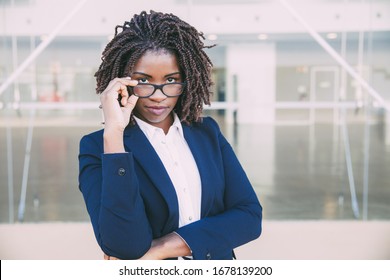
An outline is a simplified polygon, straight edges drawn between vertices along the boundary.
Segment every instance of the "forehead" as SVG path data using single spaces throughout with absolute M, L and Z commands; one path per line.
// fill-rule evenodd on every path
M 145 68 L 146 69 L 162 68 L 163 69 L 179 69 L 178 60 L 176 56 L 173 52 L 163 49 L 159 50 L 147 50 L 137 61 L 134 66 L 134 71 L 137 71 Z

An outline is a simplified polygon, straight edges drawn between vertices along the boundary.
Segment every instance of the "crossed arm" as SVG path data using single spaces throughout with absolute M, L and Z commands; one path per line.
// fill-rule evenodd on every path
M 151 247 L 144 256 L 141 257 L 140 260 L 162 260 L 164 259 L 191 255 L 191 252 L 189 248 L 182 238 L 177 234 L 173 232 L 162 237 L 152 241 Z M 119 260 L 118 258 L 112 257 L 104 254 L 104 260 Z

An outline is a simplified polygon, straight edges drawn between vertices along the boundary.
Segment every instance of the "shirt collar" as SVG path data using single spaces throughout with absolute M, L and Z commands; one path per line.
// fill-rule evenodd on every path
M 163 129 L 154 126 L 146 122 L 135 116 L 134 117 L 134 118 L 142 131 L 143 131 L 147 138 L 150 139 L 155 135 L 156 131 L 162 130 Z M 179 132 L 180 136 L 184 138 L 183 130 L 182 125 L 179 118 L 175 112 L 173 112 L 174 120 L 174 121 L 170 128 L 168 132 L 169 135 L 171 131 L 171 130 L 175 129 Z

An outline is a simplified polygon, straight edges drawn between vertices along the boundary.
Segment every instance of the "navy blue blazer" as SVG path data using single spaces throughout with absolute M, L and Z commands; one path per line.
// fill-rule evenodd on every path
M 84 136 L 80 143 L 79 166 L 79 187 L 83 195 L 98 243 L 103 251 L 108 255 L 123 259 L 137 259 L 144 255 L 151 245 L 152 240 L 173 232 L 178 233 L 190 247 L 194 259 L 232 259 L 233 249 L 257 238 L 261 234 L 262 208 L 254 191 L 244 171 L 230 145 L 222 134 L 216 122 L 211 117 L 204 117 L 203 122 L 190 125 L 183 124 L 184 135 L 194 157 L 199 170 L 202 186 L 201 209 L 201 219 L 188 225 L 178 228 L 179 215 L 178 204 L 175 189 L 159 157 L 138 125 L 128 126 L 123 134 L 126 153 L 110 154 L 103 154 L 103 130 Z

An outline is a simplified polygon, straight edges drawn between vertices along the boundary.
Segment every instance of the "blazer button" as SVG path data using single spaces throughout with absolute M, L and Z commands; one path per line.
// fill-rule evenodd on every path
M 211 254 L 209 253 L 207 253 L 206 258 L 208 260 L 212 259 L 211 258 Z
M 120 176 L 124 176 L 126 172 L 124 168 L 119 168 L 118 171 L 118 175 Z

